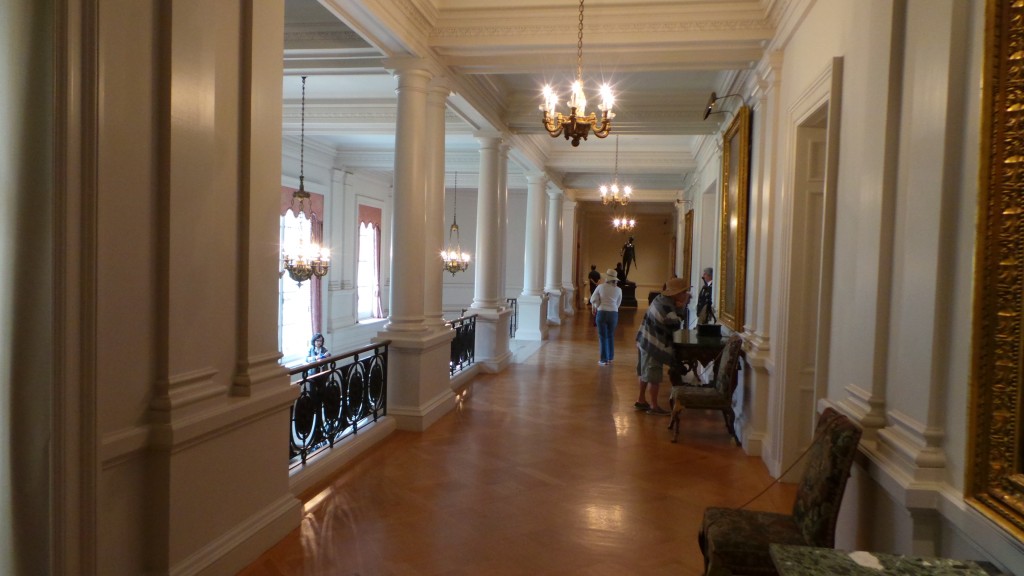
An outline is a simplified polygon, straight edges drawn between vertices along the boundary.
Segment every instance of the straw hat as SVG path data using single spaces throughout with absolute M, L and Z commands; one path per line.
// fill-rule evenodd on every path
M 691 288 L 686 285 L 684 280 L 680 278 L 671 278 L 666 283 L 666 289 L 662 291 L 662 294 L 670 297 L 687 291 Z

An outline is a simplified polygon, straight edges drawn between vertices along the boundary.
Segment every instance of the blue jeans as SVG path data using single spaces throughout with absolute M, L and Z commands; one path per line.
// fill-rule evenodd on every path
M 614 360 L 614 333 L 617 325 L 618 317 L 618 312 L 598 310 L 596 317 L 596 322 L 599 340 L 601 362 L 608 362 Z

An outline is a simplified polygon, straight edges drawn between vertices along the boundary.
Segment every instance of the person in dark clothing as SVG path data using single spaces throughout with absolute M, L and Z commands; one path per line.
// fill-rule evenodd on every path
M 696 311 L 697 317 L 697 323 L 702 324 L 717 323 L 717 318 L 713 308 L 712 297 L 712 289 L 713 269 L 710 267 L 705 267 L 702 276 L 703 283 L 698 295 Z
M 591 296 L 592 296 L 599 283 L 601 279 L 601 275 L 596 269 L 596 265 L 591 265 L 589 274 L 588 272 L 589 292 Z

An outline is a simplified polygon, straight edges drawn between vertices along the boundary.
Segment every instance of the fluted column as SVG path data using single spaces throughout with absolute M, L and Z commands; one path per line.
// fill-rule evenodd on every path
M 428 273 L 425 260 L 424 240 L 437 235 L 427 232 L 427 197 L 435 204 L 437 191 L 428 192 L 436 176 L 433 164 L 436 160 L 431 149 L 437 142 L 427 134 L 428 118 L 444 113 L 439 102 L 442 89 L 430 85 L 434 74 L 429 62 L 419 59 L 388 59 L 385 64 L 398 78 L 398 107 L 395 144 L 395 169 L 392 225 L 391 304 L 389 322 L 376 339 L 390 341 L 388 369 L 388 416 L 394 417 L 399 429 L 424 430 L 455 406 L 455 397 L 449 380 L 448 367 L 453 330 L 429 330 L 425 314 L 425 284 L 440 282 L 439 267 L 431 267 L 429 280 L 425 282 Z M 428 107 L 428 94 L 436 100 Z
M 544 291 L 543 278 L 545 265 L 546 205 L 546 190 L 548 179 L 545 174 L 527 174 L 528 190 L 526 212 L 526 225 L 524 247 L 524 275 L 523 290 L 518 299 L 518 325 L 516 333 L 516 340 L 545 340 L 548 334 L 547 317 L 547 296 Z
M 439 254 L 447 239 L 448 224 L 444 212 L 446 175 L 445 146 L 445 114 L 447 98 L 450 93 L 450 86 L 447 78 L 438 77 L 432 80 L 428 87 L 427 102 L 427 118 L 428 160 L 425 196 L 425 209 L 426 231 L 423 259 L 426 267 L 423 285 L 425 323 L 428 329 L 447 329 L 443 315 L 443 276 L 446 272 L 442 268 Z
M 549 295 L 548 314 L 548 322 L 556 325 L 561 324 L 562 291 L 560 275 L 562 258 L 561 257 L 562 247 L 561 243 L 562 233 L 562 191 L 556 188 L 548 191 L 547 209 L 546 250 L 545 291 Z
M 485 372 L 500 372 L 511 362 L 509 327 L 512 311 L 505 307 L 504 298 L 498 294 L 501 275 L 501 246 L 505 240 L 501 234 L 499 199 L 501 188 L 499 181 L 501 138 L 495 134 L 486 133 L 476 135 L 480 145 L 480 171 L 477 204 L 476 263 L 474 300 L 470 310 L 477 315 L 475 359 Z

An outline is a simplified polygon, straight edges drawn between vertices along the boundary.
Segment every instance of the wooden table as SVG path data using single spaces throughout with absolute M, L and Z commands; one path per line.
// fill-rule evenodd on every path
M 674 333 L 673 338 L 673 346 L 677 359 L 684 361 L 698 361 L 703 367 L 717 358 L 726 344 L 732 333 L 729 329 L 723 326 L 721 337 L 698 336 L 697 330 L 681 330 Z M 718 362 L 713 366 L 713 375 L 712 380 L 717 376 Z M 741 350 L 741 357 L 744 355 Z
M 780 576 L 831 576 L 840 574 L 846 576 L 880 576 L 889 575 L 912 576 L 990 576 L 1000 573 L 994 569 L 983 568 L 978 562 L 945 558 L 917 557 L 859 551 L 852 552 L 832 549 L 802 546 L 771 544 L 768 549 L 774 565 Z

